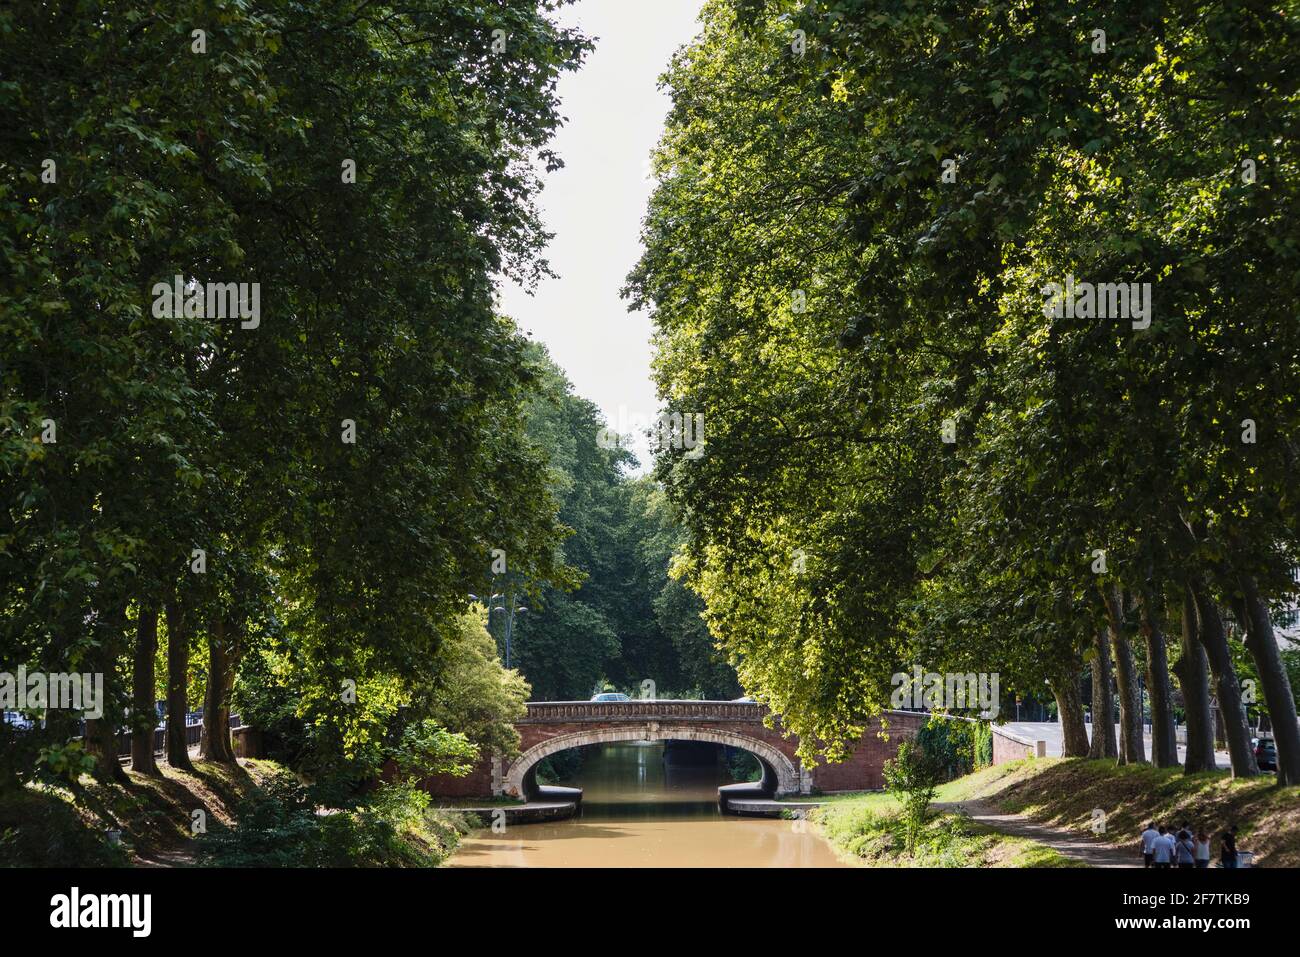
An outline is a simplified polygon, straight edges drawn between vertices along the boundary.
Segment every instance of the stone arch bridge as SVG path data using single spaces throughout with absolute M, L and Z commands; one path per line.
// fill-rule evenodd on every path
M 535 767 L 544 757 L 576 746 L 627 741 L 698 741 L 727 745 L 748 751 L 758 759 L 763 769 L 762 788 L 774 796 L 883 788 L 883 764 L 905 739 L 912 738 L 928 719 L 928 713 L 885 711 L 887 740 L 878 728 L 869 728 L 845 762 L 804 768 L 795 753 L 798 739 L 763 724 L 768 709 L 754 702 L 685 700 L 636 700 L 615 702 L 528 702 L 526 716 L 515 724 L 521 735 L 520 754 L 516 758 L 484 757 L 467 777 L 436 776 L 425 780 L 427 790 L 444 797 L 530 797 L 536 793 Z

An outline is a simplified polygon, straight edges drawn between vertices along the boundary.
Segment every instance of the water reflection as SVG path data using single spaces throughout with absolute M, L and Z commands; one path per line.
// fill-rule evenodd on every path
M 578 867 L 843 867 L 828 845 L 810 828 L 799 831 L 793 821 L 722 816 L 717 805 L 717 787 L 731 782 L 720 761 L 718 750 L 671 746 L 666 757 L 664 743 L 620 743 L 587 749 L 581 771 L 562 784 L 584 788 L 581 816 L 564 822 L 510 826 L 504 834 L 483 830 L 468 837 L 449 866 Z

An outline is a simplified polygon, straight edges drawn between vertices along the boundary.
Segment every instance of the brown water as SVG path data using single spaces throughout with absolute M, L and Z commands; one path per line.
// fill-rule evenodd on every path
M 562 822 L 510 825 L 502 834 L 483 829 L 467 837 L 448 866 L 537 867 L 844 867 L 813 827 L 796 821 L 723 816 L 717 807 L 717 787 L 730 782 L 719 764 L 665 764 L 663 743 L 627 743 L 588 749 L 580 774 L 562 783 L 585 790 L 580 816 Z

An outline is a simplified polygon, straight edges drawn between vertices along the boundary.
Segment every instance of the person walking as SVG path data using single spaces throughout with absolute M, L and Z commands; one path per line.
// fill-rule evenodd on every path
M 1141 846 L 1144 863 L 1144 868 L 1152 868 L 1154 857 L 1154 852 L 1153 848 L 1155 840 L 1159 837 L 1159 833 L 1156 829 L 1154 822 L 1146 824 L 1146 828 L 1141 834 Z
M 1190 869 L 1194 867 L 1194 859 L 1195 848 L 1190 831 L 1185 827 L 1180 829 L 1176 837 L 1176 861 L 1178 867 Z
M 1203 828 L 1197 833 L 1194 845 L 1194 859 L 1196 868 L 1208 868 L 1211 856 L 1210 838 Z
M 1167 828 L 1161 824 L 1158 829 L 1158 836 L 1153 843 L 1153 866 L 1157 869 L 1169 869 L 1173 859 L 1173 841 L 1167 834 Z
M 1220 866 L 1226 868 L 1238 868 L 1238 858 L 1236 842 L 1237 825 L 1231 824 L 1220 837 L 1221 849 L 1221 857 Z

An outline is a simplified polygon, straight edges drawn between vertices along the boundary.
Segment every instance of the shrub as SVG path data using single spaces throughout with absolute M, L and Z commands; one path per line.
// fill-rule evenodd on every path
M 884 763 L 884 778 L 888 789 L 896 794 L 902 806 L 907 838 L 907 848 L 910 853 L 915 849 L 916 841 L 924 826 L 929 806 L 941 781 L 942 767 L 924 748 L 919 742 L 905 741 L 899 747 L 896 757 Z
M 992 764 L 992 735 L 990 723 L 980 720 L 971 721 L 952 718 L 935 714 L 919 733 L 917 739 L 925 750 L 936 761 L 944 780 L 950 780 L 968 774 L 978 769 Z
M 389 784 L 348 808 L 317 809 L 317 794 L 288 775 L 276 777 L 236 808 L 236 827 L 217 826 L 198 839 L 199 861 L 208 866 L 280 867 L 435 866 L 450 854 L 469 825 L 458 815 L 429 809 L 429 795 L 408 784 Z
M 54 794 L 28 788 L 22 788 L 0 794 L 0 867 L 116 867 L 129 864 L 126 847 L 109 843 L 105 832 L 87 826 L 74 807 Z

